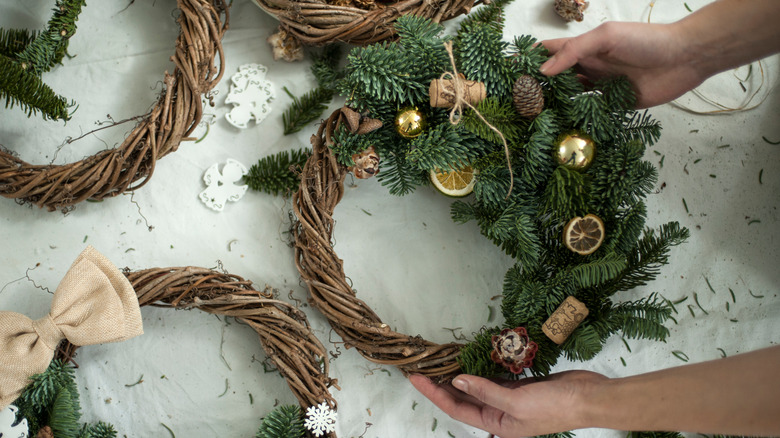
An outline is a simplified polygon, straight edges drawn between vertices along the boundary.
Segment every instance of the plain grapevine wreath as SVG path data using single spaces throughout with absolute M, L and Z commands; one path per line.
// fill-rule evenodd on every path
M 175 53 L 171 58 L 175 65 L 173 74 L 165 73 L 163 80 L 164 88 L 155 106 L 137 125 L 118 148 L 104 150 L 81 161 L 63 165 L 34 165 L 21 160 L 8 151 L 0 149 L 0 195 L 53 211 L 67 208 L 86 200 L 100 200 L 138 189 L 147 183 L 153 174 L 157 160 L 176 150 L 182 141 L 192 139 L 188 137 L 200 121 L 203 112 L 201 96 L 209 92 L 220 80 L 224 71 L 225 63 L 221 40 L 228 26 L 228 4 L 223 0 L 178 0 L 180 33 L 175 44 Z
M 271 293 L 255 290 L 251 282 L 235 275 L 204 268 L 188 267 L 154 268 L 124 273 L 137 294 L 140 306 L 152 306 L 179 309 L 196 308 L 208 313 L 234 318 L 248 325 L 257 332 L 264 351 L 285 379 L 304 411 L 309 407 L 326 403 L 331 409 L 336 410 L 336 402 L 329 392 L 331 386 L 338 388 L 336 380 L 329 378 L 329 368 L 327 350 L 311 331 L 305 313 L 288 303 L 275 299 Z M 55 357 L 66 362 L 72 361 L 78 347 L 64 340 Z M 329 437 L 335 438 L 335 434 L 330 432 Z

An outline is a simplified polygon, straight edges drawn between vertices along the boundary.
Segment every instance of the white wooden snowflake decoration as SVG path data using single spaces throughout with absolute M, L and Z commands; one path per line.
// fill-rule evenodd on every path
M 325 401 L 316 406 L 311 406 L 307 408 L 305 423 L 303 425 L 317 437 L 319 437 L 326 433 L 335 432 L 335 424 L 337 417 L 337 412 L 333 411 Z
M 219 167 L 219 163 L 215 163 L 206 170 L 203 178 L 207 188 L 200 193 L 199 197 L 204 204 L 215 211 L 222 211 L 227 201 L 237 201 L 241 199 L 247 190 L 248 186 L 234 184 L 241 181 L 243 176 L 248 173 L 247 168 L 239 162 L 232 159 L 228 159 L 220 172 Z
M 250 120 L 255 119 L 255 124 L 259 124 L 271 112 L 271 103 L 275 97 L 272 83 L 265 79 L 268 68 L 260 64 L 246 64 L 239 67 L 239 72 L 231 77 L 231 87 L 225 102 L 235 105 L 225 116 L 229 123 L 239 128 L 247 128 Z
M 18 409 L 15 405 L 10 405 L 0 412 L 0 438 L 29 438 L 29 431 L 27 422 L 24 418 L 17 422 L 16 417 Z

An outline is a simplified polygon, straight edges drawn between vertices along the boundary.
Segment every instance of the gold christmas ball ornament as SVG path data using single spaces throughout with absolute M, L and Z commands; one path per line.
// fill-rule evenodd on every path
M 557 163 L 571 170 L 582 171 L 586 170 L 591 165 L 596 153 L 596 145 L 592 138 L 586 134 L 576 131 L 561 134 L 557 139 L 555 149 L 553 154 Z
M 403 137 L 410 139 L 419 136 L 427 127 L 427 121 L 424 113 L 416 107 L 407 107 L 399 109 L 395 119 L 395 128 L 397 133 Z

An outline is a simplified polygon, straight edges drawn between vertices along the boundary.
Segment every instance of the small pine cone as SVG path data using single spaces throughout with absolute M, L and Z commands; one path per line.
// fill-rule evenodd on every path
M 360 179 L 366 179 L 376 175 L 379 171 L 380 158 L 373 145 L 361 153 L 351 155 L 355 165 L 348 168 L 349 171 L 352 171 L 355 176 Z
M 568 22 L 575 21 L 583 21 L 584 17 L 583 11 L 587 8 L 588 4 L 587 0 L 555 0 L 554 7 L 556 13 Z
M 544 107 L 544 99 L 541 85 L 538 80 L 528 75 L 524 75 L 516 80 L 513 89 L 513 100 L 515 108 L 522 117 L 531 118 L 535 117 L 541 113 Z
M 37 433 L 35 438 L 54 438 L 54 435 L 52 430 L 50 426 L 45 426 L 41 428 L 40 428 Z

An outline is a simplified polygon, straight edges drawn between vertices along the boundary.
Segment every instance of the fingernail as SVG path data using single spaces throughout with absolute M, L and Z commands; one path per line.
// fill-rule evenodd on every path
M 541 73 L 545 75 L 546 75 L 548 71 L 552 68 L 555 63 L 555 57 L 552 57 L 540 66 L 539 71 Z
M 463 392 L 467 392 L 468 388 L 468 382 L 464 379 L 460 377 L 456 377 L 453 381 L 452 384 L 454 387 Z

